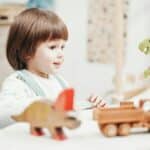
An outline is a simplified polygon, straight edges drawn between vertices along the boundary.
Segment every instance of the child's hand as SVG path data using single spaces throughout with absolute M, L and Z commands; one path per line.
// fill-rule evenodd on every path
M 93 95 L 91 95 L 88 99 L 88 101 L 92 103 L 94 107 L 103 107 L 107 104 L 106 103 L 104 100 L 103 101 L 101 97 Z

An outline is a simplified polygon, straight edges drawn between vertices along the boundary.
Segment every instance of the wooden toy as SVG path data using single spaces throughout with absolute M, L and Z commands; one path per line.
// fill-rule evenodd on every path
M 58 140 L 62 140 L 66 139 L 66 135 L 64 134 L 63 127 L 65 127 L 69 129 L 74 129 L 80 126 L 80 121 L 74 117 L 67 114 L 69 113 L 66 112 L 74 110 L 73 109 L 73 96 L 74 92 L 73 89 L 66 89 L 59 95 L 55 103 L 52 103 L 48 100 L 36 101 L 34 102 L 25 109 L 21 114 L 13 116 L 12 117 L 14 120 L 24 122 L 28 122 L 30 125 L 30 130 L 31 134 L 38 136 L 40 136 L 44 134 L 44 133 L 42 130 L 42 128 L 47 128 L 51 134 L 53 139 Z
M 126 101 L 120 102 L 120 106 L 119 107 L 101 108 L 95 108 L 93 112 L 93 117 L 98 123 L 99 128 L 102 133 L 106 136 L 109 137 L 113 137 L 118 135 L 123 136 L 128 135 L 130 132 L 130 128 L 137 127 L 145 127 L 149 129 L 150 129 L 150 112 L 144 112 L 144 110 L 142 108 L 145 102 L 146 101 L 150 101 L 150 100 L 141 100 L 138 108 L 133 105 L 133 102 L 129 101 Z

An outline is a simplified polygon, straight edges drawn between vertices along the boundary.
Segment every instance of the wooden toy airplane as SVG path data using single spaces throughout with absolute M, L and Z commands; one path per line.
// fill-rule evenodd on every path
M 53 103 L 47 100 L 37 101 L 34 102 L 30 105 L 20 114 L 12 117 L 14 120 L 24 122 L 28 122 L 30 125 L 30 130 L 31 134 L 38 136 L 40 136 L 44 135 L 44 131 L 43 133 L 42 128 L 47 128 L 51 134 L 53 139 L 58 140 L 62 140 L 66 139 L 66 136 L 63 130 L 63 127 L 65 127 L 69 129 L 74 129 L 80 126 L 80 121 L 76 118 L 68 115 L 67 111 L 71 111 L 74 109 L 73 106 L 73 102 L 74 90 L 72 89 L 65 89 L 58 97 L 55 103 Z

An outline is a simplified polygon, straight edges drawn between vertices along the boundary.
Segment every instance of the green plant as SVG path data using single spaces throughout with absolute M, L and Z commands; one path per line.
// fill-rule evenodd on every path
M 140 51 L 147 55 L 150 54 L 150 39 L 146 39 L 142 41 L 139 45 L 139 47 Z M 144 71 L 144 75 L 146 78 L 150 76 L 150 67 Z

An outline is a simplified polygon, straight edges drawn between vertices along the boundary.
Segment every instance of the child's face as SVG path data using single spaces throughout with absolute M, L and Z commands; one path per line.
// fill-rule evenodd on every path
M 37 48 L 36 51 L 35 55 L 33 57 L 29 58 L 28 63 L 27 61 L 28 70 L 35 73 L 39 75 L 45 76 L 49 74 L 57 72 L 57 71 L 61 66 L 64 60 L 64 54 L 63 49 L 65 45 L 65 41 L 60 39 L 60 40 L 49 41 L 41 43 Z

